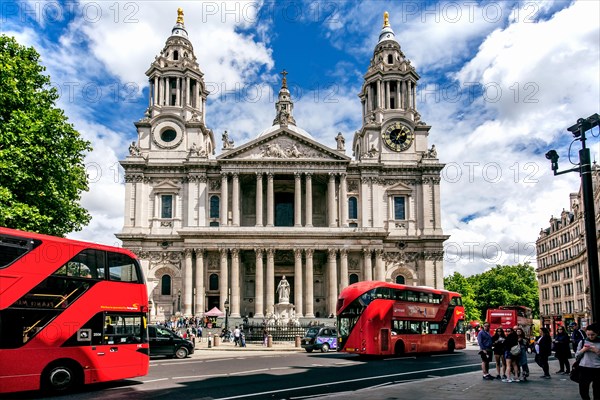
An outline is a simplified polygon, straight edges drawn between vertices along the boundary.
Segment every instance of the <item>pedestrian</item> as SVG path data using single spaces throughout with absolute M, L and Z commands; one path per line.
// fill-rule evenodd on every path
M 493 343 L 492 348 L 495 359 L 496 367 L 497 374 L 496 379 L 507 379 L 506 374 L 506 361 L 504 357 L 504 350 L 505 352 L 504 342 L 506 337 L 503 328 L 497 328 L 492 338 Z
M 577 349 L 579 344 L 582 340 L 586 339 L 586 335 L 584 331 L 580 328 L 577 322 L 571 322 L 570 326 L 572 330 L 571 337 L 573 349 L 574 352 L 577 352 Z
M 202 342 L 203 330 L 201 325 L 198 325 L 197 332 L 197 333 L 199 340 L 200 344 Z
M 233 333 L 235 346 L 241 346 L 240 339 L 240 335 L 241 331 L 239 327 L 240 326 L 236 326 Z
M 548 328 L 544 327 L 540 329 L 542 334 L 538 340 L 536 346 L 536 350 L 537 354 L 536 361 L 539 359 L 538 365 L 543 369 L 544 375 L 540 378 L 546 379 L 550 379 L 548 359 L 551 354 L 552 339 Z
M 492 337 L 489 332 L 490 326 L 489 322 L 485 322 L 482 328 L 477 335 L 477 341 L 480 349 L 479 354 L 482 360 L 482 365 L 483 379 L 487 380 L 491 380 L 495 379 L 489 374 L 489 364 L 492 359 L 492 353 L 493 355 L 492 347 L 493 343 L 492 341 Z
M 583 400 L 590 400 L 589 391 L 590 382 L 592 385 L 594 400 L 600 399 L 600 339 L 599 335 L 600 331 L 600 326 L 597 322 L 586 326 L 586 332 L 587 338 L 580 341 L 576 355 L 576 359 L 580 359 L 579 366 L 580 373 L 579 386 L 579 394 Z
M 504 342 L 504 350 L 505 348 L 504 356 L 506 360 L 506 372 L 507 378 L 502 380 L 504 382 L 519 382 L 518 373 L 518 362 L 520 353 L 518 354 L 513 354 L 512 350 L 514 346 L 518 346 L 518 337 L 516 331 L 512 328 L 506 328 L 505 332 L 506 334 L 506 338 Z
M 529 338 L 525 334 L 523 329 L 517 326 L 516 331 L 519 345 L 521 349 L 521 353 L 518 359 L 518 365 L 523 372 L 519 375 L 522 381 L 526 381 L 529 375 L 530 371 L 529 372 L 527 352 L 530 344 Z
M 242 347 L 246 347 L 245 335 L 244 331 L 241 331 L 240 334 L 240 346 Z
M 268 344 L 268 331 L 265 326 L 263 329 L 263 346 L 267 346 Z
M 558 326 L 556 334 L 553 341 L 553 348 L 555 352 L 555 356 L 559 362 L 559 371 L 556 372 L 556 374 L 570 374 L 570 365 L 569 358 L 571 358 L 570 343 L 570 339 L 563 326 Z

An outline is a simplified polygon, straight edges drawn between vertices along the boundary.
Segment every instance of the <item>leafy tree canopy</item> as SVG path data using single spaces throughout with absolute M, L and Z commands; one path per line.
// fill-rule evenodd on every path
M 481 313 L 475 299 L 475 294 L 473 289 L 468 281 L 464 276 L 457 272 L 456 272 L 451 276 L 444 278 L 445 289 L 448 290 L 460 293 L 462 297 L 463 304 L 465 308 L 466 319 L 469 321 L 477 320 L 478 322 L 481 318 Z
M 466 277 L 457 272 L 444 279 L 445 289 L 459 292 L 463 297 L 463 302 L 467 319 L 472 320 L 484 320 L 488 309 L 511 305 L 519 305 L 526 306 L 532 309 L 534 318 L 539 317 L 539 301 L 538 286 L 534 268 L 527 263 L 523 265 L 509 265 L 503 266 L 499 265 L 483 273 Z
M 0 34 L 0 226 L 62 236 L 70 232 L 80 230 L 90 221 L 90 215 L 79 203 L 82 191 L 88 191 L 88 182 L 83 161 L 85 152 L 91 151 L 90 143 L 84 140 L 68 121 L 63 111 L 55 106 L 58 95 L 56 89 L 50 87 L 50 77 L 43 74 L 46 68 L 39 64 L 40 55 L 32 48 L 21 46 L 15 39 Z

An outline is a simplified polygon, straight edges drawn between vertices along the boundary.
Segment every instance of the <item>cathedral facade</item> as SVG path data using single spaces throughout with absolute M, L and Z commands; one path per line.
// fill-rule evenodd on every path
M 126 191 L 124 228 L 116 236 L 139 257 L 147 277 L 152 320 L 161 320 L 177 315 L 201 315 L 212 307 L 229 308 L 231 317 L 265 317 L 275 309 L 277 284 L 284 275 L 289 283 L 289 302 L 294 304 L 296 318 L 311 318 L 335 315 L 338 294 L 346 285 L 363 280 L 378 280 L 443 288 L 443 243 L 447 238 L 441 228 L 440 201 L 440 174 L 444 165 L 439 162 L 435 146 L 428 147 L 429 127 L 416 111 L 416 88 L 419 75 L 403 53 L 386 16 L 357 100 L 362 103 L 362 123 L 348 147 L 342 133 L 337 135 L 335 149 L 324 145 L 296 124 L 285 71 L 275 107 L 273 124 L 247 143 L 235 144 L 224 131 L 220 153 L 213 132 L 209 129 L 210 111 L 205 108 L 208 92 L 184 23 L 182 10 L 165 45 L 146 73 L 150 85 L 149 106 L 144 117 L 136 123 L 139 139 L 130 146 L 129 154 L 121 163 L 125 172 Z

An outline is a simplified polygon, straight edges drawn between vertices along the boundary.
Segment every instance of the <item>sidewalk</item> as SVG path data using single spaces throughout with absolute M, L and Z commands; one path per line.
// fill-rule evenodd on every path
M 564 400 L 579 400 L 578 385 L 570 380 L 568 376 L 554 374 L 558 369 L 558 361 L 551 357 L 550 362 L 550 371 L 552 378 L 548 380 L 539 378 L 544 374 L 542 370 L 531 358 L 529 359 L 530 377 L 527 382 L 507 383 L 500 380 L 487 381 L 482 379 L 481 371 L 443 377 L 430 375 L 428 379 L 411 381 L 355 391 L 320 397 L 326 399 L 362 400 L 366 399 L 373 400 L 407 399 L 411 398 L 427 400 L 463 400 L 467 399 L 486 400 L 536 400 L 550 398 Z M 260 344 L 250 343 L 244 348 L 236 347 L 232 342 L 221 343 L 216 347 L 208 348 L 206 337 L 202 343 L 196 343 L 196 350 L 192 358 L 197 358 L 221 356 L 225 357 L 232 356 L 232 352 L 250 354 L 269 352 L 273 354 L 288 352 L 305 352 L 301 347 L 295 347 L 295 343 L 291 342 L 281 343 L 273 343 L 273 347 L 265 347 Z M 468 345 L 464 351 L 478 351 L 477 346 Z M 495 374 L 494 363 L 490 371 Z

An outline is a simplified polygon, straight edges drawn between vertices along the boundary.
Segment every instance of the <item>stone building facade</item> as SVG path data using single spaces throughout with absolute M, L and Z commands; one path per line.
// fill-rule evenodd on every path
M 360 280 L 378 280 L 443 288 L 443 243 L 447 238 L 441 229 L 440 174 L 444 165 L 439 162 L 435 146 L 428 147 L 429 127 L 416 111 L 416 88 L 419 75 L 403 53 L 386 16 L 358 97 L 362 105 L 362 125 L 355 133 L 349 149 L 343 134 L 337 134 L 335 148 L 327 147 L 297 125 L 285 70 L 275 106 L 273 123 L 252 140 L 236 145 L 227 132 L 221 133 L 222 149 L 217 155 L 215 135 L 207 126 L 211 113 L 205 108 L 208 92 L 180 11 L 177 21 L 165 45 L 146 73 L 150 85 L 149 105 L 144 117 L 136 123 L 139 139 L 130 146 L 130 155 L 120 162 L 125 171 L 126 192 L 124 229 L 117 235 L 124 245 L 139 256 L 148 281 L 152 320 L 162 320 L 178 313 L 197 316 L 215 306 L 223 310 L 227 299 L 232 317 L 248 316 L 260 318 L 274 312 L 277 284 L 285 274 L 289 283 L 296 316 L 302 318 L 326 317 L 335 314 L 338 293 L 346 286 Z
M 582 326 L 586 326 L 590 322 L 591 298 L 589 288 L 590 284 L 585 233 L 585 225 L 582 188 L 578 192 L 569 194 L 570 209 L 562 211 L 559 218 L 552 216 L 549 221 L 550 226 L 541 230 L 536 242 L 537 258 L 537 277 L 539 290 L 540 312 L 541 324 L 553 329 L 559 325 L 567 326 L 572 322 L 577 322 Z M 592 172 L 596 221 L 596 226 L 600 227 L 599 215 L 600 205 L 600 169 L 595 165 Z

